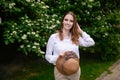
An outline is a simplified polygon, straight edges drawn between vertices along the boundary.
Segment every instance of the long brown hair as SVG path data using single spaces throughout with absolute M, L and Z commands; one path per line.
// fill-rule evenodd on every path
M 79 32 L 78 31 L 78 27 L 76 17 L 74 13 L 70 11 L 66 13 L 63 17 L 61 21 L 60 30 L 58 30 L 60 40 L 63 40 L 63 34 L 62 36 L 63 30 L 62 32 L 63 28 L 63 23 L 64 17 L 68 14 L 72 15 L 74 20 L 73 19 L 74 23 L 73 21 L 73 26 L 70 31 L 72 34 L 72 38 L 71 39 L 74 44 L 78 45 L 79 43 L 78 39 L 80 36 Z

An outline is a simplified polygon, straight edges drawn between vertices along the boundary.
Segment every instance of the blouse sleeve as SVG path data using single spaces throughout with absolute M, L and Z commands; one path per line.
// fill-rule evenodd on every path
M 86 47 L 93 46 L 95 44 L 94 40 L 90 37 L 91 36 L 86 33 L 86 32 L 82 32 L 82 37 L 79 38 L 80 47 L 81 46 Z
M 54 64 L 55 64 L 55 62 L 58 56 L 53 54 L 54 44 L 54 40 L 55 36 L 53 35 L 52 34 L 48 40 L 48 43 L 47 44 L 45 57 L 48 62 Z

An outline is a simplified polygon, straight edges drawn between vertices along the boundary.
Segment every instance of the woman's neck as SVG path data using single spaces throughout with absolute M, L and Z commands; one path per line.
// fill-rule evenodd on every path
M 71 35 L 70 31 L 66 30 L 63 29 L 63 38 L 70 38 L 71 36 Z

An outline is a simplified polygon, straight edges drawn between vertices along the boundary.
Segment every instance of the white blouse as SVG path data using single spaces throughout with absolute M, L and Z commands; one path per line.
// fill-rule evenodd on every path
M 63 40 L 60 40 L 58 36 L 58 33 L 54 33 L 56 34 L 52 34 L 49 39 L 47 45 L 45 57 L 48 62 L 54 64 L 55 66 L 56 62 L 56 61 L 58 57 L 60 52 L 70 51 L 74 51 L 79 58 L 80 58 L 79 53 L 79 45 L 73 44 L 71 40 L 71 39 L 64 38 Z M 90 37 L 91 36 L 86 33 L 86 32 L 82 32 L 82 37 L 79 38 L 80 47 L 81 46 L 86 47 L 93 46 L 95 44 L 94 40 Z

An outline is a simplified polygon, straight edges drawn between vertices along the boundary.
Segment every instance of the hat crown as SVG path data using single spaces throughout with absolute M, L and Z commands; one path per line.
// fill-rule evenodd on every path
M 59 57 L 56 62 L 56 66 L 59 72 L 63 74 L 64 75 L 69 75 L 73 74 L 77 72 L 79 68 L 79 59 L 77 55 L 76 56 L 75 52 L 71 51 L 66 51 L 64 56 L 63 57 Z

